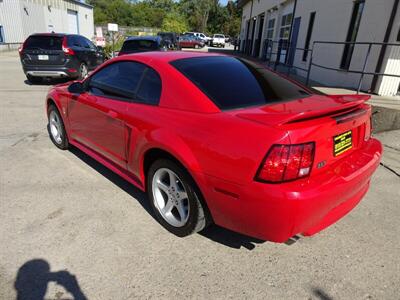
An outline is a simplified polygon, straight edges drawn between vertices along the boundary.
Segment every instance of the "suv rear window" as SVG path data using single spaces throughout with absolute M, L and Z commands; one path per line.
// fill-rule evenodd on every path
M 121 52 L 128 52 L 133 51 L 131 52 L 140 51 L 144 51 L 157 50 L 158 46 L 157 42 L 149 40 L 129 40 L 124 42 L 122 47 Z
M 219 56 L 209 56 L 207 57 L 198 57 L 181 59 L 170 62 L 173 66 L 190 80 L 218 106 L 221 110 L 263 105 L 306 97 L 311 95 L 300 86 L 289 81 L 261 66 L 246 60 L 233 57 Z
M 57 36 L 29 36 L 27 40 L 24 47 L 25 49 L 38 50 L 62 50 L 62 45 L 63 37 Z

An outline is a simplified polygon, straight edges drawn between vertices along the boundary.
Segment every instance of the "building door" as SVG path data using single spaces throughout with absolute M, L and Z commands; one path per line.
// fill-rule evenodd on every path
M 262 47 L 262 43 L 261 43 L 263 31 L 264 23 L 264 15 L 261 15 L 259 18 L 258 34 L 257 39 L 255 45 L 254 56 L 257 57 L 259 56 L 260 52 L 260 47 Z
M 251 54 L 253 50 L 253 46 L 255 37 L 256 21 L 254 18 L 252 21 L 252 29 L 251 34 L 252 36 L 248 51 L 250 51 L 246 54 L 250 55 L 251 55 Z
M 4 43 L 5 41 L 3 29 L 3 27 L 4 26 L 0 25 L 0 43 Z
M 298 17 L 294 19 L 294 21 L 291 39 L 290 44 L 290 48 L 288 60 L 287 64 L 292 65 L 293 65 L 295 54 L 296 52 L 297 42 L 300 26 L 301 21 L 301 17 Z
M 79 34 L 78 19 L 78 15 L 77 11 L 69 10 L 67 11 L 68 19 L 68 33 L 73 34 Z

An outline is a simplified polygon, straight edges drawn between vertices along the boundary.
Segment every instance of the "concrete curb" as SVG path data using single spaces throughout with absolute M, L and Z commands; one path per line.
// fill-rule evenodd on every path
M 373 132 L 375 133 L 393 130 L 400 129 L 400 110 L 393 109 L 380 106 L 372 105 L 372 124 Z

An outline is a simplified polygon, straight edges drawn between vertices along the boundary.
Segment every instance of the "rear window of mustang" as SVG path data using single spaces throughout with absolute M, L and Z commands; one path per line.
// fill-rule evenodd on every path
M 181 59 L 170 62 L 173 66 L 195 84 L 200 89 L 222 110 L 239 108 L 262 105 L 306 97 L 311 95 L 300 86 L 289 81 L 283 78 L 263 67 L 246 60 L 233 57 L 219 56 L 207 56 Z

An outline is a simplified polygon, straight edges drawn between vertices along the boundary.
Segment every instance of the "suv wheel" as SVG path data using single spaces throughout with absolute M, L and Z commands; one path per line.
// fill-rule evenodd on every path
M 85 63 L 81 63 L 80 67 L 79 68 L 79 80 L 85 79 L 88 75 L 88 68 L 86 64 Z
M 164 159 L 160 159 L 153 163 L 150 168 L 147 175 L 147 191 L 151 206 L 160 224 L 169 231 L 177 236 L 182 237 L 198 232 L 204 229 L 209 222 L 202 205 L 201 195 L 195 183 L 187 171 L 174 162 Z

